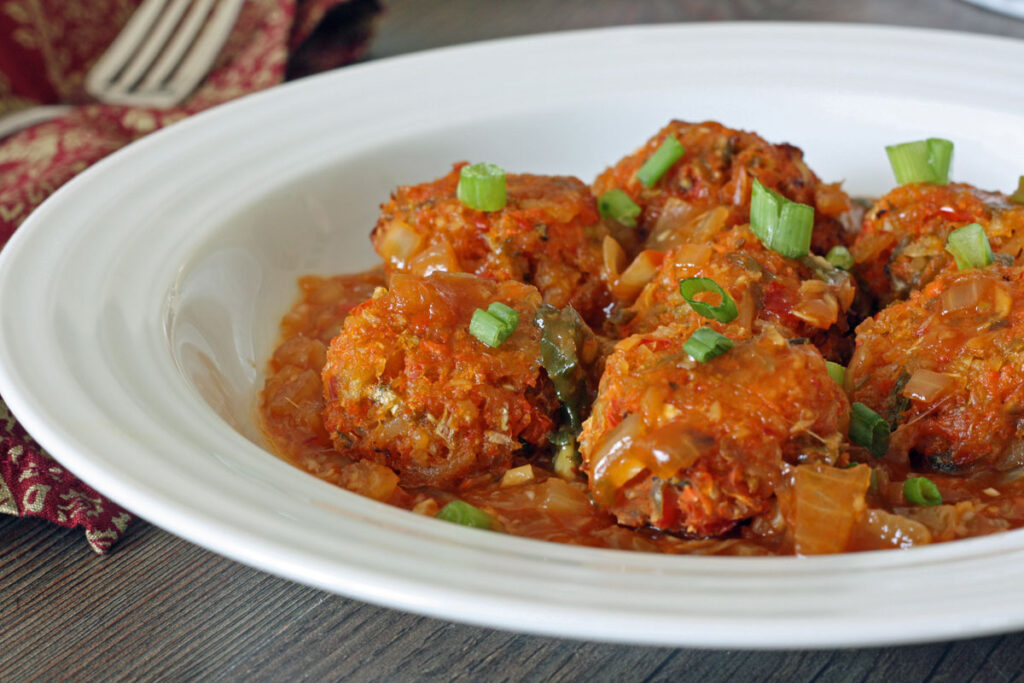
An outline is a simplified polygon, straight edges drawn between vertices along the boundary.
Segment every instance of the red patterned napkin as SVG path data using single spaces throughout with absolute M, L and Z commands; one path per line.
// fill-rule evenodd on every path
M 88 103 L 83 87 L 85 75 L 142 0 L 4 0 L 0 2 L 0 115 L 38 104 L 72 103 L 78 105 L 68 114 L 0 140 L 0 248 L 32 210 L 63 183 L 94 162 L 146 134 L 209 107 L 280 82 L 349 63 L 363 53 L 380 7 L 378 0 L 246 0 L 232 34 L 205 82 L 182 106 L 168 111 Z M 131 518 L 127 512 L 98 494 L 53 460 L 12 417 L 0 396 L 0 513 L 39 516 L 67 527 L 82 526 L 94 551 L 105 552 L 121 536 Z

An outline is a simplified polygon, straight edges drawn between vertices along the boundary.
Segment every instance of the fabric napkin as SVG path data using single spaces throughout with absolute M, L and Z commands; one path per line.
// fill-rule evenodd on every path
M 0 141 L 0 249 L 34 208 L 65 182 L 96 161 L 140 137 L 206 108 L 278 83 L 352 62 L 364 53 L 381 6 L 378 0 L 246 0 L 228 41 L 203 84 L 177 109 L 161 110 L 90 103 L 82 85 L 88 72 L 142 0 L 0 0 L 0 116 L 34 105 L 65 103 L 77 105 L 62 117 L 31 127 Z M 38 516 L 67 527 L 83 526 L 88 542 L 96 552 L 106 552 L 124 532 L 132 516 L 96 492 L 51 458 L 19 424 L 0 397 L 0 512 L 22 516 Z M 2 325 L 17 326 L 17 320 L 2 318 Z

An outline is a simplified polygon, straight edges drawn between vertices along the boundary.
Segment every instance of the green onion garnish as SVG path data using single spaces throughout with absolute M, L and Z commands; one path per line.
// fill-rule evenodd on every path
M 727 323 L 732 321 L 739 315 L 734 299 L 717 284 L 712 278 L 688 278 L 680 281 L 680 293 L 695 311 L 704 317 Z M 695 300 L 694 295 L 704 292 L 708 292 L 719 295 L 721 303 L 715 306 L 703 301 Z
M 494 520 L 489 514 L 470 504 L 460 500 L 453 500 L 442 508 L 435 517 L 442 520 L 480 529 L 490 530 L 494 529 Z
M 602 194 L 598 199 L 598 207 L 601 217 L 610 218 L 627 227 L 636 227 L 638 218 L 641 212 L 641 207 L 634 203 L 627 193 L 620 189 L 615 188 Z
M 888 449 L 890 434 L 890 425 L 874 411 L 862 403 L 856 402 L 851 405 L 851 418 L 849 432 L 849 436 L 852 442 L 868 449 L 874 457 L 881 458 L 885 456 Z
M 750 214 L 750 228 L 766 247 L 784 256 L 791 258 L 799 258 L 808 254 L 813 230 L 814 209 L 810 206 L 791 201 L 780 194 L 763 186 L 756 178 L 752 187 Z
M 936 485 L 926 477 L 913 477 L 906 480 L 903 487 L 904 498 L 911 504 L 925 506 L 936 506 L 942 504 L 942 498 L 941 493 Z
M 684 146 L 673 136 L 668 136 L 654 153 L 646 161 L 636 173 L 636 177 L 645 187 L 652 187 L 669 169 L 673 164 L 681 158 L 684 152 Z
M 840 245 L 836 245 L 829 250 L 825 257 L 828 262 L 837 268 L 848 271 L 854 264 L 854 260 L 848 249 L 844 246 Z
M 507 200 L 505 171 L 499 166 L 488 163 L 479 163 L 462 167 L 457 188 L 457 197 L 467 207 L 478 210 L 491 212 L 500 210 L 505 207 Z
M 1020 176 L 1019 178 L 1017 190 L 1009 196 L 1009 201 L 1020 204 L 1024 204 L 1024 176 Z
M 952 231 L 947 240 L 946 251 L 952 254 L 959 269 L 983 268 L 993 262 L 994 256 L 983 226 L 977 223 L 972 223 Z
M 949 169 L 953 151 L 953 142 L 939 138 L 927 138 L 929 139 L 888 146 L 885 148 L 897 182 L 901 185 L 917 182 L 924 182 L 942 185 L 949 184 Z
M 684 345 L 683 350 L 695 360 L 703 363 L 723 354 L 734 347 L 733 341 L 709 327 L 702 327 L 695 331 L 687 340 Z
M 841 387 L 845 387 L 846 368 L 840 364 L 830 361 L 826 361 L 826 366 L 829 376 Z
M 518 326 L 518 313 L 504 304 L 496 302 L 490 305 L 488 312 L 478 308 L 474 311 L 469 327 L 469 333 L 483 343 L 493 347 L 498 347 L 509 338 Z

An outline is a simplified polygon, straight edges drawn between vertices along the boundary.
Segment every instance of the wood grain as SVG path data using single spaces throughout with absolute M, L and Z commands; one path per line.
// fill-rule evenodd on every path
M 95 557 L 78 531 L 68 531 L 37 520 L 0 517 L 0 681 L 45 680 L 383 680 L 574 680 L 1001 681 L 1020 680 L 1024 633 L 910 647 L 828 651 L 713 651 L 625 646 L 538 637 L 455 624 L 380 608 L 301 586 L 230 561 L 179 539 L 140 520 L 109 557 Z M 1024 23 L 1002 18 L 955 0 L 695 0 L 689 3 L 660 0 L 391 0 L 371 55 L 377 58 L 445 45 L 536 32 L 638 23 L 722 20 L 851 21 L 947 28 L 1024 37 Z

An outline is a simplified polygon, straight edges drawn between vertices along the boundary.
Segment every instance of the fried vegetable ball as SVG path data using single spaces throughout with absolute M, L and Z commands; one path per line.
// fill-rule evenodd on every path
M 559 405 L 553 386 L 539 365 L 541 332 L 532 319 L 542 300 L 535 287 L 514 281 L 498 282 L 466 274 L 436 273 L 427 277 L 398 274 L 391 278 L 390 286 L 353 310 L 329 348 L 322 376 L 325 401 L 324 423 L 337 451 L 394 468 L 405 485 L 452 486 L 471 476 L 488 473 L 497 476 L 510 466 L 514 456 L 547 443 Z M 487 309 L 492 302 L 502 302 L 516 310 L 520 319 L 514 333 L 494 349 L 469 334 L 469 325 L 475 309 Z
M 908 301 L 893 304 L 857 327 L 856 349 L 846 375 L 852 401 L 862 402 L 885 418 L 894 428 L 887 457 L 898 462 L 908 458 L 914 469 L 958 474 L 981 468 L 1014 468 L 1024 463 L 1024 268 L 995 266 L 942 273 L 921 291 L 912 292 Z
M 727 128 L 716 122 L 690 123 L 674 120 L 636 151 L 602 173 L 593 183 L 594 194 L 598 197 L 615 188 L 623 190 L 642 209 L 638 221 L 640 243 L 632 242 L 630 236 L 617 230 L 615 236 L 629 253 L 635 253 L 646 238 L 646 247 L 663 250 L 682 242 L 702 242 L 719 230 L 748 222 L 753 178 L 794 201 L 815 207 L 815 221 L 812 250 L 824 255 L 833 245 L 850 243 L 858 226 L 859 213 L 839 184 L 824 184 L 804 163 L 802 150 L 789 144 L 772 144 L 753 133 Z M 646 187 L 635 174 L 669 136 L 674 136 L 684 148 L 683 156 L 670 167 L 652 187 Z
M 836 347 L 847 327 L 846 316 L 854 297 L 855 287 L 851 277 L 819 257 L 809 256 L 803 262 L 786 258 L 766 248 L 745 225 L 720 234 L 709 243 L 680 245 L 667 252 L 656 274 L 621 317 L 626 321 L 620 328 L 621 336 L 651 331 L 662 325 L 676 321 L 703 321 L 680 293 L 680 281 L 689 278 L 709 278 L 728 293 L 736 304 L 738 317 L 727 326 L 743 329 L 748 337 L 755 329 L 755 321 L 766 321 L 785 327 L 796 337 L 806 337 L 823 346 Z M 703 294 L 696 297 L 714 305 L 722 300 L 717 294 Z M 722 323 L 711 322 L 720 332 L 726 328 Z
M 879 199 L 864 217 L 862 229 L 851 249 L 856 265 L 856 271 L 864 286 L 882 306 L 907 297 L 911 291 L 924 287 L 939 274 L 956 268 L 953 257 L 945 250 L 947 238 L 952 231 L 970 223 L 979 223 L 984 227 L 993 250 L 1019 259 L 1024 248 L 1024 206 L 1012 203 L 1002 194 L 983 191 L 966 184 L 937 185 L 928 183 L 915 183 L 898 187 Z
M 595 502 L 613 513 L 622 525 L 652 527 L 693 536 L 712 536 L 727 532 L 738 523 L 768 510 L 786 462 L 836 464 L 848 425 L 849 406 L 843 389 L 829 377 L 824 359 L 814 346 L 786 338 L 779 329 L 769 325 L 762 333 L 705 362 L 696 362 L 684 349 L 685 342 L 698 325 L 675 323 L 620 341 L 607 361 L 596 402 L 580 436 L 581 452 Z
M 507 205 L 499 211 L 485 212 L 466 207 L 456 196 L 461 164 L 456 164 L 449 174 L 433 182 L 398 188 L 384 206 L 371 236 L 375 248 L 382 257 L 389 274 L 400 272 L 424 275 L 437 271 L 466 272 L 497 280 L 519 280 L 536 286 L 546 302 L 560 308 L 570 303 L 590 323 L 600 322 L 610 294 L 600 276 L 603 236 L 607 233 L 588 187 L 575 177 L 507 174 Z

